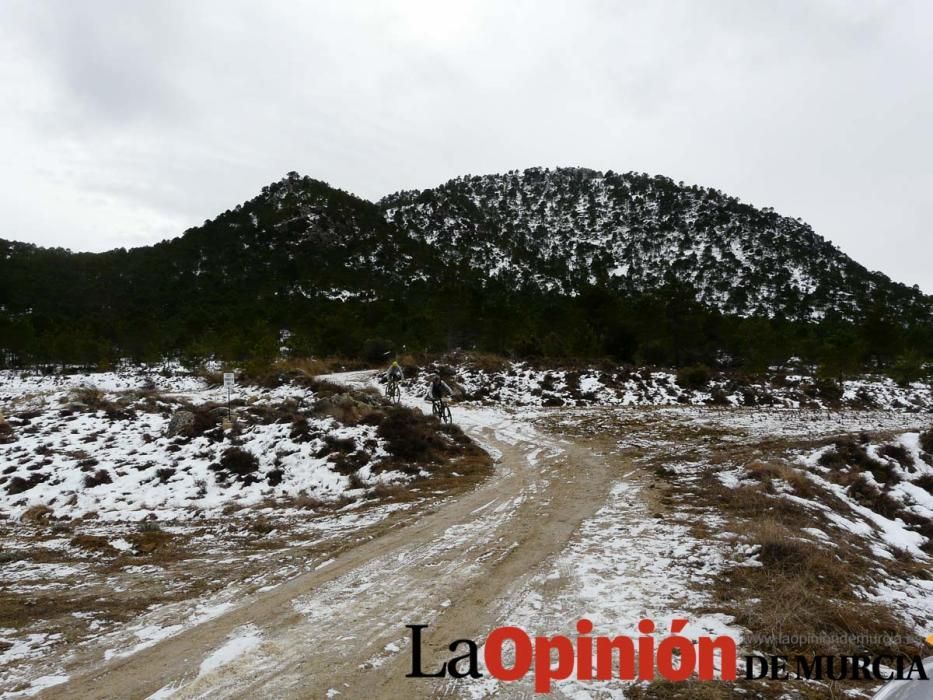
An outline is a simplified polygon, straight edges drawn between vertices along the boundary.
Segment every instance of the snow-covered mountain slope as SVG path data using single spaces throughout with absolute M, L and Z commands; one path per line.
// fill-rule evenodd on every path
M 498 175 L 460 177 L 432 190 L 399 192 L 381 200 L 386 218 L 410 234 L 435 246 L 450 265 L 465 265 L 487 277 L 572 294 L 584 284 L 607 284 L 628 291 L 647 291 L 675 281 L 695 288 L 700 301 L 729 313 L 777 315 L 817 320 L 834 312 L 853 319 L 874 302 L 886 300 L 901 311 L 930 304 L 918 290 L 895 284 L 882 274 L 870 272 L 814 232 L 806 223 L 745 204 L 716 190 L 677 183 L 665 177 L 633 173 L 619 174 L 579 168 L 531 169 Z
M 632 363 L 682 366 L 696 362 L 754 367 L 792 355 L 846 369 L 927 361 L 933 342 L 933 299 L 860 266 L 799 221 L 744 204 L 717 191 L 638 174 L 601 173 L 577 168 L 459 178 L 432 190 L 396 193 L 375 204 L 295 172 L 264 188 L 259 195 L 172 240 L 152 246 L 94 254 L 65 251 L 0 240 L 0 367 L 52 362 L 91 366 L 129 358 L 138 363 L 181 354 L 195 359 L 214 356 L 230 360 L 273 357 L 289 337 L 288 350 L 303 355 L 385 356 L 390 346 L 440 350 L 459 346 L 524 357 L 608 357 Z

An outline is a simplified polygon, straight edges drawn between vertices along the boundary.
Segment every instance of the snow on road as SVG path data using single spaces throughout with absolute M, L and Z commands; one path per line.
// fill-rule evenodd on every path
M 358 696 L 405 687 L 410 639 L 405 624 L 425 624 L 437 629 L 438 645 L 446 633 L 482 639 L 495 625 L 518 624 L 533 634 L 569 633 L 578 618 L 587 617 L 607 633 L 626 634 L 641 617 L 653 616 L 661 627 L 674 614 L 693 619 L 687 633 L 739 634 L 720 615 L 690 616 L 699 603 L 689 585 L 714 575 L 724 556 L 691 537 L 680 516 L 664 521 L 651 517 L 642 492 L 646 482 L 629 471 L 609 468 L 619 457 L 570 446 L 573 442 L 545 432 L 533 424 L 540 412 L 454 406 L 454 420 L 487 449 L 499 453 L 502 459 L 492 483 L 412 527 L 412 535 L 289 603 L 302 618 L 283 629 L 265 629 L 252 648 L 231 667 L 198 677 L 190 685 L 173 689 L 174 697 L 241 697 L 259 689 L 282 697 L 303 693 Z M 441 692 L 475 697 L 526 692 L 518 686 L 502 687 L 486 682 L 452 684 Z M 356 372 L 324 378 L 362 387 L 373 385 L 373 372 Z M 567 682 L 560 689 L 586 698 L 587 686 Z M 623 686 L 601 686 L 599 692 L 623 693 Z M 514 558 L 522 558 L 516 571 L 509 567 Z M 552 523 L 559 534 L 549 538 Z
M 465 637 L 481 642 L 494 627 L 516 624 L 532 635 L 573 634 L 577 619 L 591 619 L 596 634 L 633 636 L 639 619 L 652 618 L 663 636 L 674 617 L 688 618 L 687 637 L 728 635 L 738 640 L 743 632 L 727 616 L 696 612 L 712 603 L 703 590 L 731 560 L 734 541 L 714 535 L 700 540 L 689 527 L 700 518 L 713 534 L 719 523 L 710 512 L 684 504 L 667 508 L 658 500 L 652 475 L 629 456 L 663 449 L 664 443 L 651 428 L 662 422 L 675 424 L 701 442 L 706 430 L 725 442 L 773 436 L 797 437 L 859 430 L 869 421 L 880 430 L 905 425 L 905 418 L 891 413 L 855 414 L 785 411 L 715 411 L 694 407 L 672 407 L 636 414 L 648 428 L 628 435 L 603 434 L 598 426 L 585 434 L 568 428 L 606 409 L 561 409 L 561 421 L 541 422 L 556 413 L 534 406 L 508 408 L 453 404 L 453 420 L 500 461 L 492 478 L 472 491 L 449 500 L 407 527 L 394 529 L 336 556 L 316 561 L 287 584 L 258 590 L 248 601 L 179 634 L 168 622 L 155 628 L 139 625 L 134 652 L 103 676 L 84 675 L 47 691 L 50 698 L 145 690 L 154 698 L 235 697 L 379 697 L 443 695 L 457 697 L 526 697 L 530 692 L 529 683 L 500 684 L 490 679 L 416 682 L 405 678 L 410 665 L 409 623 L 429 625 L 423 649 L 432 666 L 449 657 L 447 643 Z M 625 697 L 626 686 L 620 682 L 589 684 L 567 679 L 558 683 L 556 692 L 567 697 Z M 375 371 L 361 371 L 320 377 L 360 388 L 377 386 Z M 931 505 L 905 479 L 898 491 L 924 509 Z M 409 392 L 402 401 L 426 411 L 428 402 Z M 674 463 L 673 471 L 699 469 L 696 464 Z M 884 530 L 904 546 L 905 533 Z M 720 478 L 740 481 L 741 475 L 723 471 Z M 917 452 L 909 436 L 904 447 Z

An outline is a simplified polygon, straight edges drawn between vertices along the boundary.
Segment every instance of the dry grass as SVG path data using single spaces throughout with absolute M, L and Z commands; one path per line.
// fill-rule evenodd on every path
M 370 364 L 362 360 L 337 357 L 316 358 L 312 357 L 283 358 L 270 363 L 251 363 L 241 368 L 237 376 L 238 382 L 266 387 L 276 387 L 289 382 L 301 383 L 309 381 L 320 375 L 344 371 L 350 371 L 370 368 Z M 220 385 L 222 381 L 222 373 L 202 371 L 200 375 L 212 384 Z
M 309 377 L 313 377 L 319 375 L 331 372 L 335 366 L 334 358 L 328 359 L 324 359 L 312 357 L 305 357 L 303 358 L 296 358 L 280 359 L 271 366 L 274 370 L 287 372 L 292 371 L 299 372 Z
M 847 487 L 847 494 L 859 503 L 887 518 L 891 519 L 899 517 L 902 511 L 902 506 L 884 491 L 880 490 L 872 484 L 862 475 L 857 475 Z
M 143 612 L 154 600 L 141 597 L 104 596 L 108 591 L 101 589 L 89 589 L 79 590 L 68 588 L 68 595 L 58 595 L 53 592 L 40 592 L 25 598 L 20 594 L 5 590 L 0 592 L 0 626 L 6 628 L 21 629 L 39 620 L 46 622 L 52 617 L 74 624 L 74 613 L 93 613 L 98 618 L 122 621 L 130 620 Z M 69 629 L 66 625 L 64 634 L 68 637 Z
M 253 533 L 261 537 L 266 535 L 276 529 L 275 523 L 263 514 L 249 522 L 249 530 Z
M 82 549 L 93 551 L 105 552 L 113 555 L 116 551 L 110 544 L 108 540 L 104 537 L 86 534 L 76 534 L 70 542 L 71 545 Z
M 464 364 L 468 367 L 487 372 L 499 372 L 508 369 L 511 363 L 509 359 L 503 356 L 490 353 L 471 352 L 466 354 L 464 358 Z
M 784 523 L 789 526 L 804 527 L 811 522 L 811 517 L 802 509 L 786 499 L 768 494 L 763 485 L 744 485 L 734 488 L 725 487 L 711 475 L 701 480 L 702 492 L 698 497 L 732 519 L 755 521 L 761 518 L 771 518 Z M 735 532 L 743 531 L 739 525 Z
M 229 517 L 242 509 L 234 503 L 224 510 L 228 517 L 199 520 L 163 532 L 154 520 L 136 528 L 128 524 L 73 521 L 65 536 L 71 547 L 57 549 L 34 547 L 23 553 L 31 562 L 81 562 L 81 573 L 62 581 L 66 586 L 39 592 L 0 591 L 0 626 L 24 631 L 36 629 L 60 631 L 69 643 L 86 640 L 88 620 L 121 621 L 135 618 L 152 606 L 191 599 L 234 581 L 281 566 L 280 562 L 302 557 L 302 552 L 271 531 L 287 532 L 290 524 L 346 507 L 348 500 L 324 502 L 305 493 L 296 497 L 262 505 L 278 509 L 302 508 L 316 513 L 257 514 L 251 509 Z M 414 501 L 416 507 L 402 509 L 357 535 L 320 546 L 323 551 L 339 551 L 380 531 L 415 518 L 421 509 L 452 493 L 473 487 L 491 473 L 491 459 L 470 442 L 457 427 L 446 427 L 419 414 L 416 420 L 402 416 L 395 425 L 396 447 L 414 452 L 412 461 L 396 455 L 395 461 L 419 475 L 408 485 L 370 488 L 360 499 L 360 508 L 380 507 L 384 502 Z M 270 408 L 242 406 L 240 412 L 243 423 L 288 421 L 297 434 L 312 440 L 313 429 L 308 423 L 313 407 L 295 402 Z M 15 527 L 33 537 L 62 539 L 62 534 L 53 535 L 53 527 L 63 525 L 46 506 L 29 510 Z M 206 542 L 201 533 L 212 530 L 219 535 L 210 542 L 223 540 L 225 553 L 281 551 L 282 557 L 238 557 L 236 564 L 226 564 Z M 382 397 L 350 391 L 354 405 L 364 404 L 366 415 L 380 425 L 387 416 Z M 219 459 L 229 479 L 254 476 L 253 461 L 236 454 Z M 211 435 L 217 428 L 217 405 L 190 407 L 201 421 L 197 431 Z M 321 396 L 346 395 L 349 390 L 308 377 L 306 385 Z M 151 470 L 153 478 L 168 480 L 175 478 L 169 466 Z M 154 564 L 164 571 L 143 575 L 131 571 L 141 564 Z M 118 535 L 132 544 L 132 551 L 119 551 L 110 544 Z M 88 462 L 84 475 L 103 481 L 99 466 Z M 359 445 L 339 453 L 347 463 L 359 450 Z M 315 369 L 307 366 L 284 368 L 307 373 Z M 172 444 L 180 443 L 186 437 L 178 437 Z M 91 613 L 76 618 L 72 613 Z M 423 468 L 429 475 L 420 477 Z
M 646 685 L 636 685 L 626 690 L 626 697 L 630 700 L 734 700 L 741 697 L 750 700 L 844 700 L 850 698 L 836 681 L 830 681 L 819 684 L 807 684 L 788 682 L 778 682 L 766 680 L 748 681 L 741 679 L 735 682 L 709 682 L 689 681 L 680 683 L 658 680 Z M 738 668 L 739 675 L 745 670 Z
M 15 433 L 13 429 L 0 413 L 0 444 L 11 442 L 15 441 Z
M 53 510 L 47 506 L 43 505 L 35 505 L 23 512 L 20 519 L 24 522 L 33 523 L 37 523 L 46 522 L 50 520 L 53 514 Z
M 848 512 L 838 498 L 785 459 L 790 451 L 815 449 L 820 443 L 780 438 L 765 440 L 719 440 L 719 434 L 690 426 L 641 423 L 635 415 L 620 425 L 620 435 L 645 432 L 653 440 L 670 440 L 671 450 L 643 462 L 644 467 L 667 484 L 675 502 L 688 502 L 717 514 L 726 522 L 711 533 L 699 517 L 693 535 L 699 538 L 720 537 L 722 532 L 738 533 L 735 540 L 752 546 L 759 567 L 742 560 L 725 569 L 707 590 L 714 600 L 703 612 L 727 613 L 751 633 L 751 648 L 774 654 L 815 654 L 917 652 L 915 633 L 884 605 L 872 603 L 856 592 L 878 578 L 878 560 L 864 539 L 826 524 L 819 509 L 812 509 L 783 495 L 792 492 L 794 496 Z M 751 684 L 678 684 L 656 683 L 636 689 L 632 698 L 700 698 L 736 697 L 732 689 L 744 685 L 752 697 L 778 697 L 791 691 L 798 698 L 842 697 L 841 690 L 792 682 L 770 689 L 762 682 Z M 865 449 L 867 438 L 857 437 L 837 440 L 823 461 L 828 478 L 851 485 L 867 470 L 883 484 L 895 482 L 892 465 L 870 457 Z M 931 578 L 924 565 L 906 556 L 894 562 L 883 562 L 889 576 L 901 578 Z M 700 462 L 709 466 L 696 480 L 684 480 L 664 464 L 680 460 Z M 744 464 L 744 484 L 726 487 L 716 475 L 722 469 L 730 470 Z M 833 544 L 813 540 L 802 528 L 815 528 L 831 534 Z M 864 495 L 874 509 L 886 497 L 882 489 Z M 859 636 L 863 649 L 839 638 Z M 786 643 L 789 636 L 803 640 L 795 647 Z M 896 449 L 885 455 L 899 462 Z
M 408 484 L 388 484 L 378 483 L 372 490 L 371 495 L 380 502 L 387 503 L 405 503 L 418 500 L 424 496 L 421 492 L 414 487 Z
M 816 492 L 816 488 L 813 482 L 808 478 L 804 472 L 783 461 L 771 461 L 753 460 L 744 467 L 748 477 L 760 482 L 768 493 L 773 493 L 777 492 L 776 483 L 784 482 L 790 486 L 795 495 L 804 498 L 813 498 Z
M 172 545 L 173 535 L 157 528 L 155 529 L 146 529 L 128 536 L 128 540 L 134 547 L 134 552 L 138 555 L 150 555 L 156 553 L 162 556 L 166 556 Z
M 430 477 L 430 485 L 432 489 L 447 492 L 455 492 L 469 489 L 481 482 L 492 473 L 493 462 L 489 455 L 478 449 L 466 451 L 463 455 L 446 463 L 439 468 L 434 469 Z
M 831 479 L 839 478 L 839 473 L 848 474 L 858 473 L 866 471 L 871 472 L 875 479 L 880 482 L 886 484 L 896 483 L 899 479 L 890 463 L 879 461 L 868 454 L 866 446 L 852 438 L 835 441 L 833 449 L 826 452 L 819 458 L 819 464 L 832 470 Z
M 933 476 L 929 475 L 924 475 L 916 479 L 913 483 L 918 487 L 922 488 L 932 495 L 933 495 Z
M 94 387 L 78 387 L 70 391 L 68 407 L 92 411 L 104 411 L 111 420 L 127 419 L 133 417 L 133 411 L 129 405 L 134 397 L 126 391 L 118 400 L 114 401 L 107 399 L 105 393 Z
M 110 545 L 107 537 L 88 533 L 74 533 L 69 544 L 78 550 L 44 546 L 49 538 L 56 539 L 68 530 L 56 531 L 63 523 L 57 523 L 52 527 L 37 528 L 33 526 L 3 531 L 4 540 L 13 539 L 31 544 L 19 558 L 31 564 L 52 564 L 80 562 L 87 569 L 76 575 L 56 580 L 59 585 L 29 585 L 24 589 L 9 585 L 0 590 L 0 627 L 60 634 L 67 643 L 79 643 L 87 633 L 87 625 L 91 620 L 124 622 L 133 619 L 157 604 L 187 600 L 218 584 L 211 581 L 220 573 L 213 564 L 209 575 L 194 573 L 187 559 L 193 555 L 183 547 L 189 538 L 173 536 L 174 546 L 167 546 L 170 534 L 154 530 L 127 535 L 127 539 L 141 543 L 146 550 L 149 544 L 158 539 L 150 554 L 138 555 L 119 552 Z M 158 577 L 126 574 L 125 565 L 150 562 L 172 571 L 169 575 L 170 586 Z M 41 571 L 36 570 L 30 583 L 46 584 Z M 80 521 L 74 521 L 68 529 L 80 528 Z M 114 587 L 115 576 L 123 585 Z
M 345 425 L 354 425 L 366 421 L 376 425 L 382 419 L 383 415 L 378 406 L 383 400 L 377 396 L 355 392 L 351 393 L 344 390 L 343 392 L 324 395 L 317 400 L 312 408 L 312 413 L 317 416 L 328 416 Z
M 881 447 L 879 451 L 882 455 L 897 462 L 903 468 L 908 469 L 913 467 L 913 459 L 911 455 L 903 445 L 888 444 Z
M 403 375 L 407 378 L 411 378 L 415 377 L 419 374 L 421 367 L 415 355 L 410 353 L 406 353 L 399 356 L 397 360 L 403 371 Z
M 370 495 L 380 503 L 407 503 L 426 498 L 428 493 L 434 496 L 443 495 L 451 495 L 468 490 L 480 483 L 492 473 L 493 462 L 485 452 L 476 451 L 447 462 L 442 465 L 434 467 L 428 477 L 418 479 L 406 484 L 378 484 L 370 491 Z
M 756 547 L 759 566 L 738 565 L 724 571 L 715 584 L 712 591 L 717 611 L 725 610 L 735 616 L 737 623 L 756 635 L 756 648 L 766 652 L 785 654 L 842 653 L 831 638 L 846 635 L 862 635 L 879 640 L 870 652 L 910 651 L 910 647 L 892 650 L 885 640 L 896 638 L 907 640 L 914 638 L 910 629 L 883 606 L 871 603 L 856 594 L 856 587 L 864 585 L 871 578 L 873 562 L 861 541 L 850 535 L 834 534 L 834 547 L 804 538 L 801 527 L 826 528 L 816 515 L 787 499 L 768 495 L 768 481 L 776 476 L 786 481 L 785 469 L 773 462 L 754 465 L 753 471 L 761 477 L 759 484 L 732 489 L 708 484 L 706 496 L 731 523 L 729 531 L 741 533 L 741 541 Z M 779 638 L 789 636 L 805 639 L 799 648 L 791 648 Z M 767 639 L 776 640 L 770 647 Z
M 303 491 L 302 491 L 288 502 L 289 506 L 297 509 L 308 510 L 316 510 L 325 506 L 325 502 L 318 498 L 309 495 Z
M 733 689 L 735 684 L 718 682 L 685 682 L 675 683 L 667 681 L 655 681 L 646 686 L 634 685 L 626 691 L 626 698 L 633 700 L 728 700 L 737 697 Z

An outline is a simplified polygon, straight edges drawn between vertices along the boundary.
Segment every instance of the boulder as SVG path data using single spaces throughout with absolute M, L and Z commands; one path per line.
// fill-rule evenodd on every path
M 167 437 L 173 437 L 177 435 L 189 435 L 193 432 L 195 417 L 193 412 L 183 409 L 175 412 L 172 416 L 166 431 Z
M 330 416 L 342 423 L 349 424 L 354 424 L 374 411 L 374 407 L 370 404 L 358 400 L 348 393 L 341 393 L 322 398 L 315 402 L 313 409 L 314 414 L 322 416 Z

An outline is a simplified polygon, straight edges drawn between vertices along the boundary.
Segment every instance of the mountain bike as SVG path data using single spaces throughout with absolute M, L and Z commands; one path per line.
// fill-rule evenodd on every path
M 401 393 L 399 383 L 397 380 L 390 379 L 387 384 L 385 392 L 386 398 L 397 405 L 400 403 Z
M 432 400 L 432 410 L 433 416 L 439 419 L 443 423 L 452 423 L 452 416 L 450 408 L 446 401 L 443 399 L 436 399 Z

